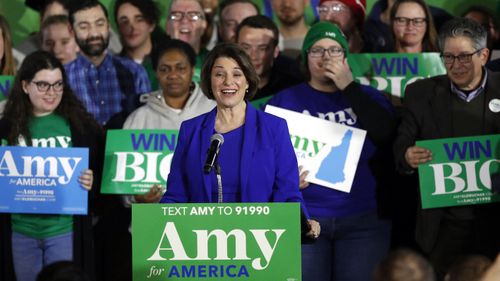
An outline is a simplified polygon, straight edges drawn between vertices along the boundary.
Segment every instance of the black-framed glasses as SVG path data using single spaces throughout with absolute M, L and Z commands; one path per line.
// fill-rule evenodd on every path
M 182 21 L 185 15 L 186 16 L 188 20 L 194 22 L 203 19 L 203 15 L 201 12 L 195 11 L 182 12 L 178 11 L 173 11 L 175 12 L 171 12 L 168 17 L 170 21 Z
M 64 85 L 63 81 L 58 81 L 52 84 L 49 83 L 45 81 L 31 81 L 31 83 L 35 84 L 39 92 L 46 92 L 52 87 L 53 90 L 59 92 L 63 90 L 64 86 Z
M 328 51 L 328 54 L 332 57 L 337 57 L 341 56 L 344 52 L 344 49 L 339 47 L 332 47 L 325 49 L 327 48 L 318 47 L 314 47 L 310 49 L 309 48 L 308 54 L 312 57 L 316 58 L 323 57 L 326 52 Z
M 394 22 L 396 25 L 405 26 L 409 24 L 410 24 L 416 27 L 422 27 L 427 21 L 427 19 L 422 17 L 418 18 L 397 17 L 396 17 L 394 18 Z
M 484 49 L 482 48 L 479 49 L 471 53 L 460 54 L 456 56 L 452 54 L 446 53 L 441 54 L 441 57 L 444 63 L 448 65 L 452 65 L 454 63 L 455 59 L 457 59 L 459 63 L 467 63 L 471 62 L 472 58 L 472 56 L 480 52 L 480 51 Z
M 338 13 L 343 12 L 348 10 L 348 7 L 343 4 L 339 3 L 335 3 L 335 4 L 328 6 L 318 6 L 317 9 L 318 14 L 326 14 L 331 11 L 333 13 Z

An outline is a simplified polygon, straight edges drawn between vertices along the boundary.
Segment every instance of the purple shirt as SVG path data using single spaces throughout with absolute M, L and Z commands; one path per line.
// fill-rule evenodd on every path
M 309 214 L 313 217 L 340 217 L 358 214 L 375 210 L 377 206 L 376 197 L 376 189 L 377 183 L 370 162 L 375 153 L 377 148 L 370 139 L 366 137 L 350 193 L 342 192 L 319 185 L 310 183 L 302 192 Z M 315 90 L 306 82 L 282 91 L 273 97 L 268 104 L 305 114 L 348 126 L 364 129 L 352 107 L 341 91 L 330 93 L 323 92 Z M 390 105 L 386 98 L 376 89 L 365 86 L 360 86 L 360 90 L 385 108 L 389 109 Z

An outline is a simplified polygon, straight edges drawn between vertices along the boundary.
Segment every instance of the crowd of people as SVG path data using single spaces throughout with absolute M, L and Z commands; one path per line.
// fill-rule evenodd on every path
M 462 15 L 455 17 L 441 9 L 427 5 L 424 0 L 378 0 L 368 15 L 365 0 L 322 0 L 314 2 L 317 21 L 310 26 L 305 21 L 306 0 L 269 0 L 274 14 L 270 17 L 261 13 L 260 7 L 250 0 L 171 0 L 167 11 L 160 11 L 153 0 L 116 0 L 111 12 L 97 0 L 47 0 L 25 2 L 40 13 L 40 30 L 14 46 L 8 21 L 0 13 L 0 75 L 15 76 L 6 101 L 0 103 L 0 140 L 4 146 L 35 146 L 47 138 L 59 137 L 69 140 L 53 147 L 89 147 L 89 168 L 78 177 L 81 188 L 89 191 L 89 215 L 0 214 L 0 280 L 34 281 L 39 280 L 132 280 L 130 206 L 136 203 L 264 202 L 300 202 L 309 229 L 303 234 L 314 242 L 302 245 L 302 280 L 307 281 L 413 280 L 418 281 L 499 280 L 500 226 L 494 221 L 500 210 L 496 203 L 425 209 L 420 208 L 417 177 L 419 166 L 432 160 L 433 152 L 416 145 L 416 141 L 460 137 L 500 134 L 500 62 L 490 58 L 500 43 L 500 32 L 494 14 L 480 6 L 471 6 Z M 344 192 L 306 181 L 309 171 L 298 165 L 286 122 L 251 103 L 271 105 L 366 131 L 366 136 L 350 192 Z M 106 129 L 179 129 L 179 135 L 166 188 L 154 185 L 144 195 L 105 195 L 100 193 Z M 434 52 L 440 54 L 446 74 L 425 78 L 407 85 L 402 104 L 393 104 L 384 91 L 356 82 L 349 56 L 358 53 L 415 53 Z M 214 134 L 224 138 L 214 170 L 204 170 L 204 157 Z M 111 28 L 109 12 L 113 13 L 117 30 Z M 158 25 L 164 16 L 167 25 Z M 223 185 L 220 178 L 221 168 L 224 172 Z

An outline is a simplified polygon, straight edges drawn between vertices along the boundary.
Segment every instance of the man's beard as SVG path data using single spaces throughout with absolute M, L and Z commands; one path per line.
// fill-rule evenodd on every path
M 279 18 L 282 23 L 288 26 L 292 26 L 296 24 L 301 21 L 302 17 L 302 15 L 298 15 L 294 14 L 290 15 L 290 13 Z
M 105 38 L 102 36 L 88 37 L 90 38 L 84 39 L 76 38 L 77 43 L 80 49 L 85 55 L 93 57 L 102 55 L 107 48 L 109 44 L 109 35 Z M 96 45 L 94 44 L 91 45 L 89 42 L 92 41 L 96 41 L 94 40 L 99 40 L 101 43 Z

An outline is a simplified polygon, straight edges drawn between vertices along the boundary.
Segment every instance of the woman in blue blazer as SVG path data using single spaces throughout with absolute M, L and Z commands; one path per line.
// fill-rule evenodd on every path
M 223 202 L 303 202 L 299 187 L 299 175 L 297 162 L 285 120 L 255 109 L 246 101 L 257 92 L 258 77 L 246 53 L 235 44 L 221 44 L 212 50 L 206 59 L 201 75 L 201 85 L 204 93 L 211 99 L 216 99 L 217 107 L 207 113 L 183 122 L 180 129 L 178 142 L 172 162 L 171 169 L 167 182 L 167 190 L 160 202 L 218 202 L 218 186 L 215 171 L 204 174 L 204 165 L 212 136 L 219 132 L 224 138 L 224 142 L 219 151 L 218 160 L 221 170 L 223 191 Z
M 180 129 L 178 142 L 172 162 L 167 184 L 167 190 L 160 202 L 164 203 L 201 202 L 303 202 L 299 187 L 299 174 L 297 162 L 285 120 L 255 109 L 247 102 L 257 91 L 258 77 L 247 54 L 235 44 L 222 44 L 215 47 L 207 57 L 201 73 L 201 84 L 204 94 L 217 102 L 216 108 L 207 113 L 183 122 Z M 218 187 L 218 180 L 214 171 L 207 174 L 204 170 L 204 164 L 213 134 L 222 134 L 224 141 L 220 148 L 217 161 L 221 168 L 222 187 L 222 199 Z M 313 223 L 312 236 L 319 234 L 319 225 Z

